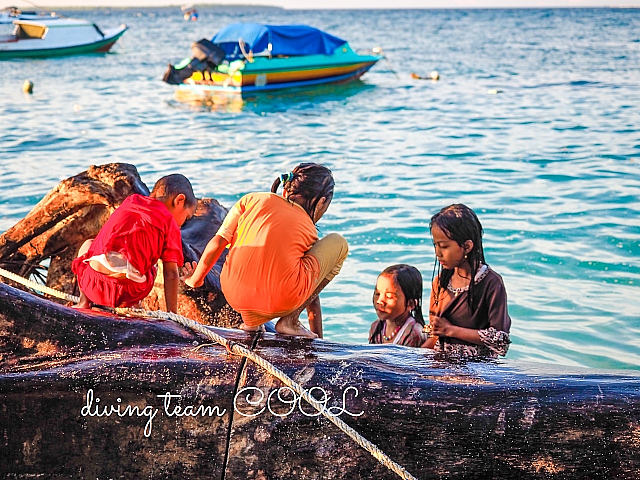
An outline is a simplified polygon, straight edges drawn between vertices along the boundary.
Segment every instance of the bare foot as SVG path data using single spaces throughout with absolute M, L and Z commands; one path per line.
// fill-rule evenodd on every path
M 251 332 L 264 331 L 264 325 L 260 325 L 256 327 L 249 326 L 247 325 L 243 322 L 241 326 L 239 328 L 244 331 L 247 332 Z
M 71 308 L 78 309 L 90 309 L 91 307 L 90 301 L 85 303 L 80 303 L 73 305 L 71 305 Z
M 304 337 L 314 339 L 319 336 L 312 332 L 303 326 L 298 319 L 293 320 L 289 317 L 281 317 L 277 322 L 275 326 L 276 331 L 281 334 L 295 336 Z
M 80 294 L 79 299 L 77 304 L 73 305 L 72 304 L 72 308 L 77 309 L 90 309 L 91 307 L 91 303 L 88 297 L 81 290 Z

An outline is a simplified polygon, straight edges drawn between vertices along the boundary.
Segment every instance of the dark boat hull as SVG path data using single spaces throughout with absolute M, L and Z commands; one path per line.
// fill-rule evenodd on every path
M 201 344 L 206 341 L 170 321 L 120 318 L 106 314 L 73 310 L 0 283 L 1 360 L 0 365 L 0 476 L 4 478 L 155 478 L 332 479 L 399 478 L 325 418 L 312 415 L 313 409 L 292 397 L 279 381 L 241 357 L 229 355 L 221 346 Z M 346 344 L 285 338 L 270 333 L 254 338 L 238 330 L 213 329 L 265 357 L 308 390 L 318 398 L 328 394 L 327 407 L 418 478 L 572 478 L 633 479 L 640 470 L 640 375 L 630 372 L 585 370 L 573 371 L 551 365 L 524 365 L 513 362 L 453 363 L 421 349 Z

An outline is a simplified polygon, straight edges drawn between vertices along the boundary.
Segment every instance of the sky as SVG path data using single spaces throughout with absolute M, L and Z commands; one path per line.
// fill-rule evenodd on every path
M 225 5 L 238 4 L 268 6 L 275 6 L 290 9 L 373 9 L 396 8 L 517 8 L 526 7 L 537 8 L 560 7 L 636 7 L 640 8 L 640 0 L 203 0 L 199 1 L 175 0 L 0 0 L 0 7 L 16 6 L 25 10 L 32 9 L 34 5 L 45 8 L 70 6 L 77 7 L 93 7 L 97 6 L 114 7 L 145 7 L 179 5 L 186 3 L 199 4 Z

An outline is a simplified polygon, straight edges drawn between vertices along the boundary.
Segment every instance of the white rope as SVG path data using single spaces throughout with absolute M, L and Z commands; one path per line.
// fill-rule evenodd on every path
M 299 384 L 294 381 L 282 371 L 269 362 L 237 343 L 229 340 L 208 329 L 201 324 L 181 315 L 170 312 L 154 311 L 148 311 L 143 309 L 125 308 L 116 308 L 117 313 L 132 313 L 136 315 L 173 321 L 190 329 L 225 347 L 229 352 L 246 357 L 262 368 L 268 373 L 276 377 L 289 387 L 358 444 L 367 451 L 382 464 L 404 479 L 417 480 L 405 468 L 391 460 L 385 453 L 338 417 L 328 412 L 324 404 L 316 400 Z M 24 278 L 12 272 L 0 268 L 0 275 L 15 282 L 37 291 L 59 298 L 77 303 L 80 298 L 56 290 Z
M 0 275 L 6 278 L 29 288 L 54 297 L 77 303 L 79 302 L 79 297 L 61 292 L 47 286 L 27 279 L 14 273 L 1 268 L 0 269 Z
M 374 444 L 365 438 L 342 420 L 328 412 L 323 404 L 314 399 L 309 393 L 282 371 L 269 362 L 244 347 L 221 336 L 192 320 L 177 314 L 169 312 L 152 312 L 134 309 L 126 310 L 157 318 L 172 320 L 199 333 L 224 346 L 229 351 L 245 357 L 252 361 L 269 373 L 277 378 L 303 398 L 318 411 L 377 459 L 381 463 L 404 479 L 416 479 L 406 469 L 393 461 L 381 450 Z
M 246 60 L 253 64 L 254 61 L 253 56 L 251 50 L 247 55 L 247 53 L 245 49 L 245 43 L 243 39 L 239 38 L 238 44 L 242 53 Z

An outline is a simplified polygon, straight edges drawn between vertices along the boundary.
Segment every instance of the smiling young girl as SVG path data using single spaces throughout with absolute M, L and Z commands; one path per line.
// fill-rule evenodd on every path
M 455 204 L 444 208 L 431 218 L 430 227 L 437 260 L 440 266 L 438 274 L 433 282 L 430 300 L 430 323 L 428 328 L 433 336 L 422 345 L 436 350 L 467 356 L 481 356 L 494 357 L 506 355 L 510 341 L 509 334 L 511 320 L 507 311 L 507 297 L 502 278 L 485 263 L 482 241 L 483 229 L 475 213 L 464 204 Z
M 415 267 L 404 264 L 389 266 L 378 276 L 372 302 L 379 318 L 370 326 L 369 343 L 376 344 L 395 344 L 416 347 L 420 347 L 425 339 L 422 332 L 424 324 L 421 307 L 422 301 L 422 277 L 420 273 Z

